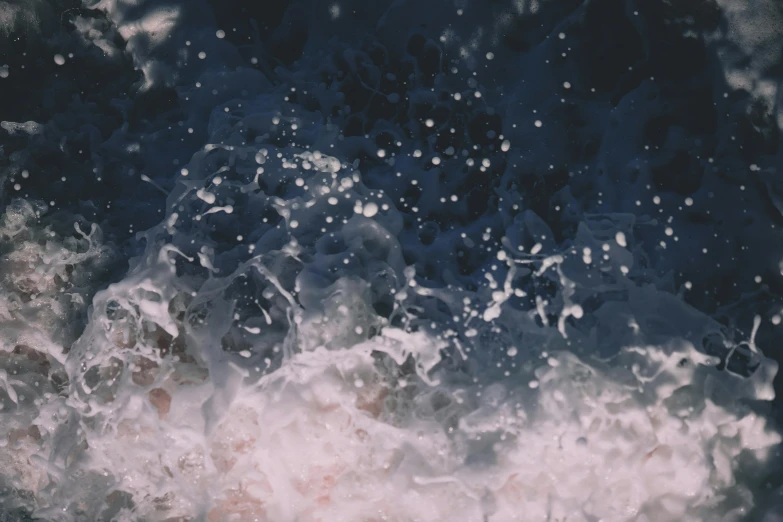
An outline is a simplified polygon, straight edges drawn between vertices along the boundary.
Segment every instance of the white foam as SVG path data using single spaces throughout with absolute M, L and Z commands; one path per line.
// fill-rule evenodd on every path
M 715 369 L 716 361 L 696 350 L 687 340 L 671 338 L 664 344 L 619 344 L 617 355 L 608 360 L 582 358 L 560 349 L 554 339 L 506 349 L 505 376 L 498 379 L 494 365 L 480 362 L 500 347 L 484 335 L 493 324 L 526 324 L 504 304 L 514 290 L 509 278 L 493 295 L 487 323 L 464 330 L 474 358 L 471 372 L 441 365 L 452 343 L 436 331 L 410 331 L 390 326 L 369 307 L 368 283 L 356 277 L 342 278 L 322 289 L 314 279 L 299 277 L 296 298 L 268 267 L 279 254 L 260 255 L 224 279 L 207 278 L 194 293 L 172 264 L 179 251 L 166 245 L 148 250 L 125 279 L 95 296 L 89 326 L 64 363 L 73 387 L 68 399 L 52 395 L 15 422 L 22 429 L 34 423 L 43 436 L 17 434 L 25 449 L 8 462 L 24 488 L 36 493 L 40 517 L 63 512 L 66 519 L 92 518 L 113 501 L 130 498 L 134 507 L 126 520 L 166 520 L 175 517 L 276 520 L 365 520 L 369 517 L 428 521 L 573 519 L 578 520 L 706 520 L 752 502 L 750 491 L 739 479 L 740 452 L 750 452 L 762 463 L 780 438 L 759 415 L 740 407 L 742 398 L 770 399 L 775 364 L 765 358 L 751 380 L 735 379 Z M 230 282 L 252 267 L 271 284 L 262 294 L 274 305 L 263 322 L 241 323 L 241 330 L 252 336 L 226 351 L 222 347 L 235 322 L 234 304 L 222 297 Z M 562 254 L 530 261 L 539 265 L 531 277 L 559 274 L 565 303 L 557 330 L 532 326 L 530 332 L 560 331 L 559 339 L 581 336 L 565 321 L 585 316 L 568 279 L 569 265 Z M 397 294 L 400 307 L 416 295 L 451 296 L 415 285 L 415 272 L 407 268 Z M 20 402 L 25 379 L 5 373 L 0 384 L 11 402 Z M 645 304 L 664 297 L 652 289 L 631 299 L 641 321 L 655 310 Z M 268 352 L 261 340 L 282 320 L 289 330 Z M 379 224 L 358 215 L 345 234 L 366 233 Z M 201 247 L 199 261 L 214 273 L 211 250 Z M 79 431 L 46 419 L 71 419 Z M 532 348 L 548 344 L 552 347 L 539 359 Z M 614 317 L 594 316 L 613 325 Z

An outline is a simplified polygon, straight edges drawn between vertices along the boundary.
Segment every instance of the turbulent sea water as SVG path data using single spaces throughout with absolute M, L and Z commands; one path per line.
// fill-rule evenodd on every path
M 782 6 L 772 0 L 438 0 L 412 1 L 0 0 L 0 520 L 156 522 L 552 522 L 779 521 L 783 519 L 779 360 L 783 317 Z

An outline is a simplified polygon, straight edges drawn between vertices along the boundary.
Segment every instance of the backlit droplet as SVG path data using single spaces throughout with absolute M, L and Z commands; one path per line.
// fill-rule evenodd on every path
M 364 216 L 369 218 L 374 216 L 378 213 L 379 209 L 377 204 L 373 202 L 368 202 L 370 203 L 365 204 L 363 208 L 363 212 L 362 212 Z

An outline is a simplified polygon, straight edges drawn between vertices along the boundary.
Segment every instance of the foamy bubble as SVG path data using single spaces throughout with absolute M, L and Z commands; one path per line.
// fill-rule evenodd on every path
M 373 202 L 369 202 L 364 205 L 362 213 L 366 217 L 370 218 L 374 216 L 378 213 L 379 209 L 377 204 Z

